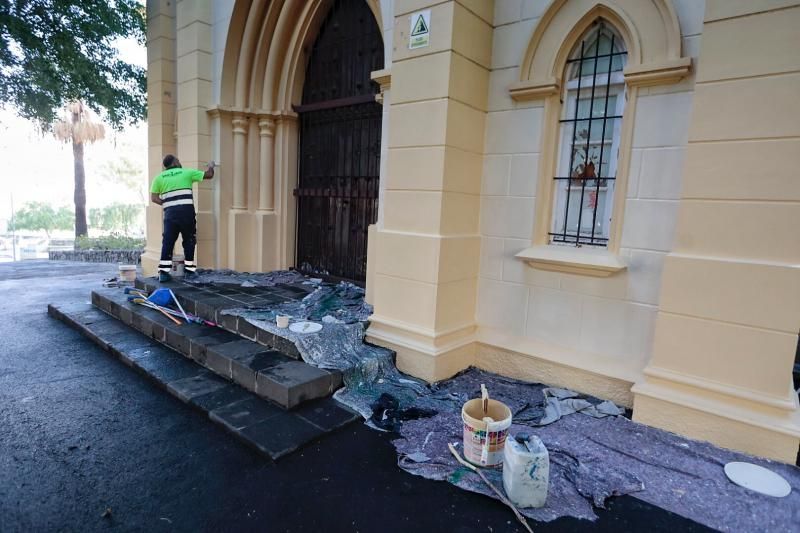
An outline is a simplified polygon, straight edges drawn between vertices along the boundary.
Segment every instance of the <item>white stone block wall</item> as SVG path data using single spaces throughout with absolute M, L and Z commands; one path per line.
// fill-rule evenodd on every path
M 650 359 L 664 258 L 673 242 L 694 86 L 693 77 L 674 85 L 640 90 L 636 109 L 629 179 L 620 254 L 629 266 L 626 271 L 604 278 L 538 270 L 513 257 L 532 243 L 537 180 L 552 178 L 537 175 L 544 115 L 542 101 L 516 102 L 509 97 L 508 85 L 519 79 L 519 66 L 537 22 L 550 2 L 546 0 L 495 0 L 494 34 L 481 199 L 481 224 L 482 246 L 476 322 L 482 327 L 491 328 L 521 341 L 536 341 L 536 345 L 551 345 L 581 356 L 601 355 L 604 360 L 615 359 L 628 369 L 626 376 L 638 374 Z M 697 58 L 704 13 L 703 0 L 675 0 L 674 5 L 680 18 L 685 53 Z

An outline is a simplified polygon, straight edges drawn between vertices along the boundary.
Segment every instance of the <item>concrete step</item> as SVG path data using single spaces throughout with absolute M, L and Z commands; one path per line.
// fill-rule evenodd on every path
M 214 322 L 224 329 L 242 337 L 273 348 L 288 356 L 298 360 L 302 359 L 294 343 L 289 339 L 255 327 L 243 318 L 222 313 L 227 309 L 240 308 L 254 308 L 265 307 L 287 301 L 300 300 L 309 294 L 312 288 L 285 285 L 273 287 L 225 287 L 217 286 L 199 287 L 176 281 L 160 283 L 154 278 L 137 278 L 135 286 L 149 293 L 159 288 L 170 288 L 186 311 L 209 321 Z
M 246 444 L 271 458 L 276 459 L 325 434 L 359 419 L 358 415 L 343 407 L 330 397 L 308 402 L 295 409 L 288 411 L 225 379 L 206 369 L 149 336 L 137 331 L 87 303 L 64 305 L 54 304 L 48 305 L 48 313 L 87 336 L 105 350 L 144 375 L 155 384 L 202 413 Z
M 92 305 L 124 324 L 180 353 L 225 379 L 232 381 L 242 387 L 287 409 L 293 408 L 307 401 L 331 395 L 342 383 L 341 372 L 320 369 L 288 356 L 276 347 L 243 338 L 238 334 L 216 327 L 198 324 L 185 324 L 177 325 L 158 311 L 128 302 L 127 297 L 120 289 L 104 289 L 92 291 Z

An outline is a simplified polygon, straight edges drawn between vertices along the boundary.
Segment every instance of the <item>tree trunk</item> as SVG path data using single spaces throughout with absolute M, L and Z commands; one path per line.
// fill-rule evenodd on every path
M 74 193 L 75 215 L 75 233 L 76 237 L 88 235 L 87 219 L 86 214 L 86 202 L 85 179 L 84 160 L 83 156 L 84 152 L 84 144 L 81 142 L 76 142 L 73 136 L 72 144 L 74 160 Z

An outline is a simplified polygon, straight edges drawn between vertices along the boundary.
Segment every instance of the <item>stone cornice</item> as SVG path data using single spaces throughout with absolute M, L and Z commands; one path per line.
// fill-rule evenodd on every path
M 278 111 L 256 110 L 248 108 L 243 108 L 232 106 L 216 106 L 206 110 L 211 118 L 215 118 L 223 116 L 234 118 L 243 118 L 261 120 L 269 119 L 277 122 L 282 121 L 292 121 L 298 118 L 297 114 L 293 111 Z

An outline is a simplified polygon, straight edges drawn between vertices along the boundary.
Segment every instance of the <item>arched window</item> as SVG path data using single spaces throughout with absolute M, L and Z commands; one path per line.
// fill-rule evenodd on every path
M 562 101 L 561 128 L 554 188 L 554 206 L 550 242 L 575 246 L 608 246 L 622 119 L 626 96 L 623 72 L 627 54 L 624 41 L 610 24 L 602 19 L 598 19 L 571 52 L 565 68 Z

